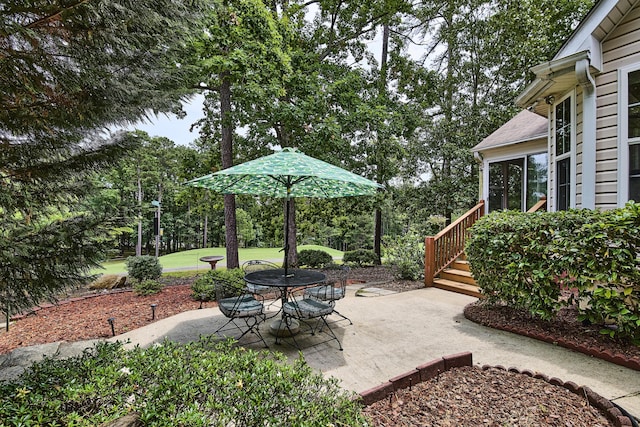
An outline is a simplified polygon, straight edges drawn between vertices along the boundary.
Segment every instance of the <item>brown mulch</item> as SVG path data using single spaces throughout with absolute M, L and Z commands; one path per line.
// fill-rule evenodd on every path
M 597 409 L 589 405 L 586 399 L 575 394 L 566 389 L 526 375 L 493 368 L 486 370 L 476 367 L 465 367 L 449 370 L 430 380 L 415 385 L 408 389 L 399 390 L 388 398 L 365 407 L 365 413 L 371 417 L 374 426 L 553 426 L 593 427 L 614 425 Z
M 413 386 L 411 390 L 398 392 L 389 400 L 380 401 L 366 409 L 375 425 L 420 426 L 490 426 L 507 425 L 520 426 L 541 425 L 564 426 L 587 426 L 610 425 L 606 419 L 599 418 L 583 399 L 560 387 L 519 374 L 492 369 L 485 371 L 474 368 L 449 371 L 428 382 Z M 151 304 L 156 304 L 156 320 L 199 307 L 200 303 L 190 298 L 190 279 L 172 280 L 158 295 L 138 296 L 131 291 L 84 294 L 83 298 L 73 299 L 54 306 L 43 308 L 13 322 L 8 332 L 0 331 L 0 355 L 20 347 L 59 341 L 76 341 L 109 337 L 113 334 L 107 319 L 114 318 L 115 333 L 120 334 L 152 323 Z M 494 327 L 521 325 L 531 330 L 543 330 L 547 333 L 600 348 L 614 349 L 630 357 L 640 357 L 640 348 L 624 342 L 614 342 L 602 335 L 593 327 L 584 326 L 575 319 L 575 313 L 564 312 L 552 323 L 526 318 L 523 314 L 503 308 L 496 309 L 473 304 L 466 308 L 466 315 L 473 321 Z M 376 287 L 402 292 L 425 287 L 421 281 L 396 280 L 389 267 L 353 268 L 350 277 L 355 281 L 367 282 Z M 205 308 L 214 303 L 207 302 Z

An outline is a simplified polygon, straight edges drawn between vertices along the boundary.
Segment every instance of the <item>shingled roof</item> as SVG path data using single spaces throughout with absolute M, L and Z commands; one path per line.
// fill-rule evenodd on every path
M 501 147 L 542 138 L 546 138 L 548 131 L 548 122 L 546 118 L 537 114 L 527 110 L 523 110 L 510 120 L 487 137 L 472 149 L 473 152 L 477 152 L 492 148 Z

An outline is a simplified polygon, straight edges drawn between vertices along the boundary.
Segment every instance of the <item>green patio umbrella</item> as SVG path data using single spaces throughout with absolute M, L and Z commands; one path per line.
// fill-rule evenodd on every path
M 290 213 L 290 199 L 298 197 L 331 198 L 365 195 L 374 195 L 382 186 L 372 181 L 333 165 L 306 155 L 293 148 L 284 148 L 283 150 L 257 159 L 188 181 L 187 185 L 205 188 L 224 194 L 242 194 L 263 195 L 287 199 L 285 215 L 285 261 L 284 266 L 286 275 L 288 268 L 288 220 Z

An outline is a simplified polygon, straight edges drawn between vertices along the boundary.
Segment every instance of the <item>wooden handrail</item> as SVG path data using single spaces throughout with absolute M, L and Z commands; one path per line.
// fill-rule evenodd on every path
M 538 202 L 531 207 L 527 212 L 528 213 L 536 212 L 542 209 L 544 207 L 546 211 L 547 200 L 547 196 L 541 196 Z
M 429 236 L 425 238 L 425 286 L 433 286 L 433 282 L 436 275 L 458 258 L 464 251 L 467 231 L 478 219 L 484 215 L 485 209 L 485 203 L 482 199 L 478 204 L 468 211 L 462 216 L 441 231 L 435 236 Z

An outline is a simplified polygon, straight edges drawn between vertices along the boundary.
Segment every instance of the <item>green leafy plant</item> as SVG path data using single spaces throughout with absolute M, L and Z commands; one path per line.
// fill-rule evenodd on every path
M 389 239 L 385 241 L 384 252 L 388 263 L 396 267 L 396 274 L 402 279 L 413 280 L 417 280 L 424 277 L 424 253 L 425 249 L 424 242 L 424 236 L 411 226 L 407 232 L 393 239 Z
M 128 273 L 131 278 L 140 282 L 147 280 L 157 280 L 162 274 L 162 267 L 157 258 L 147 255 L 142 256 L 135 256 L 127 258 L 126 265 Z
M 164 285 L 156 280 L 147 279 L 142 281 L 136 282 L 133 287 L 134 291 L 139 295 L 149 295 L 154 294 L 159 292 L 163 289 Z
M 356 249 L 358 250 L 349 251 L 345 252 L 343 256 L 343 263 L 350 265 L 355 265 L 360 267 L 369 266 L 373 266 L 377 261 L 377 256 L 373 250 L 363 249 Z
M 231 341 L 216 342 L 204 336 L 200 341 L 182 345 L 167 341 L 149 348 L 123 349 L 122 343 L 100 343 L 80 356 L 62 360 L 45 359 L 33 366 L 15 381 L 0 384 L 0 424 L 7 426 L 68 426 L 93 426 L 117 419 L 129 413 L 139 413 L 141 425 L 164 426 L 174 425 L 187 426 L 224 425 L 245 426 L 272 425 L 363 426 L 368 424 L 352 394 L 341 389 L 335 379 L 326 379 L 319 373 L 312 370 L 301 358 L 290 364 L 282 354 L 259 352 L 233 346 Z
M 244 274 L 242 269 L 217 269 L 208 271 L 205 274 L 198 276 L 191 286 L 192 294 L 193 298 L 199 301 L 214 301 L 216 297 L 214 284 L 216 279 L 219 279 L 236 284 L 239 288 L 243 288 L 245 286 L 244 279 Z
M 472 227 L 466 248 L 466 252 L 474 277 L 485 295 L 487 304 L 507 304 L 515 308 L 526 310 L 537 318 L 550 319 L 563 307 L 580 302 L 578 306 L 580 318 L 595 325 L 601 325 L 603 335 L 625 338 L 640 344 L 640 261 L 637 256 L 640 250 L 640 205 L 630 202 L 623 208 L 606 211 L 580 210 L 546 213 L 495 212 L 481 219 Z M 569 299 L 560 298 L 562 290 L 570 290 Z
M 302 266 L 307 266 L 313 268 L 317 268 L 325 266 L 332 263 L 333 259 L 331 255 L 325 251 L 312 249 L 306 249 L 298 252 L 298 263 Z

